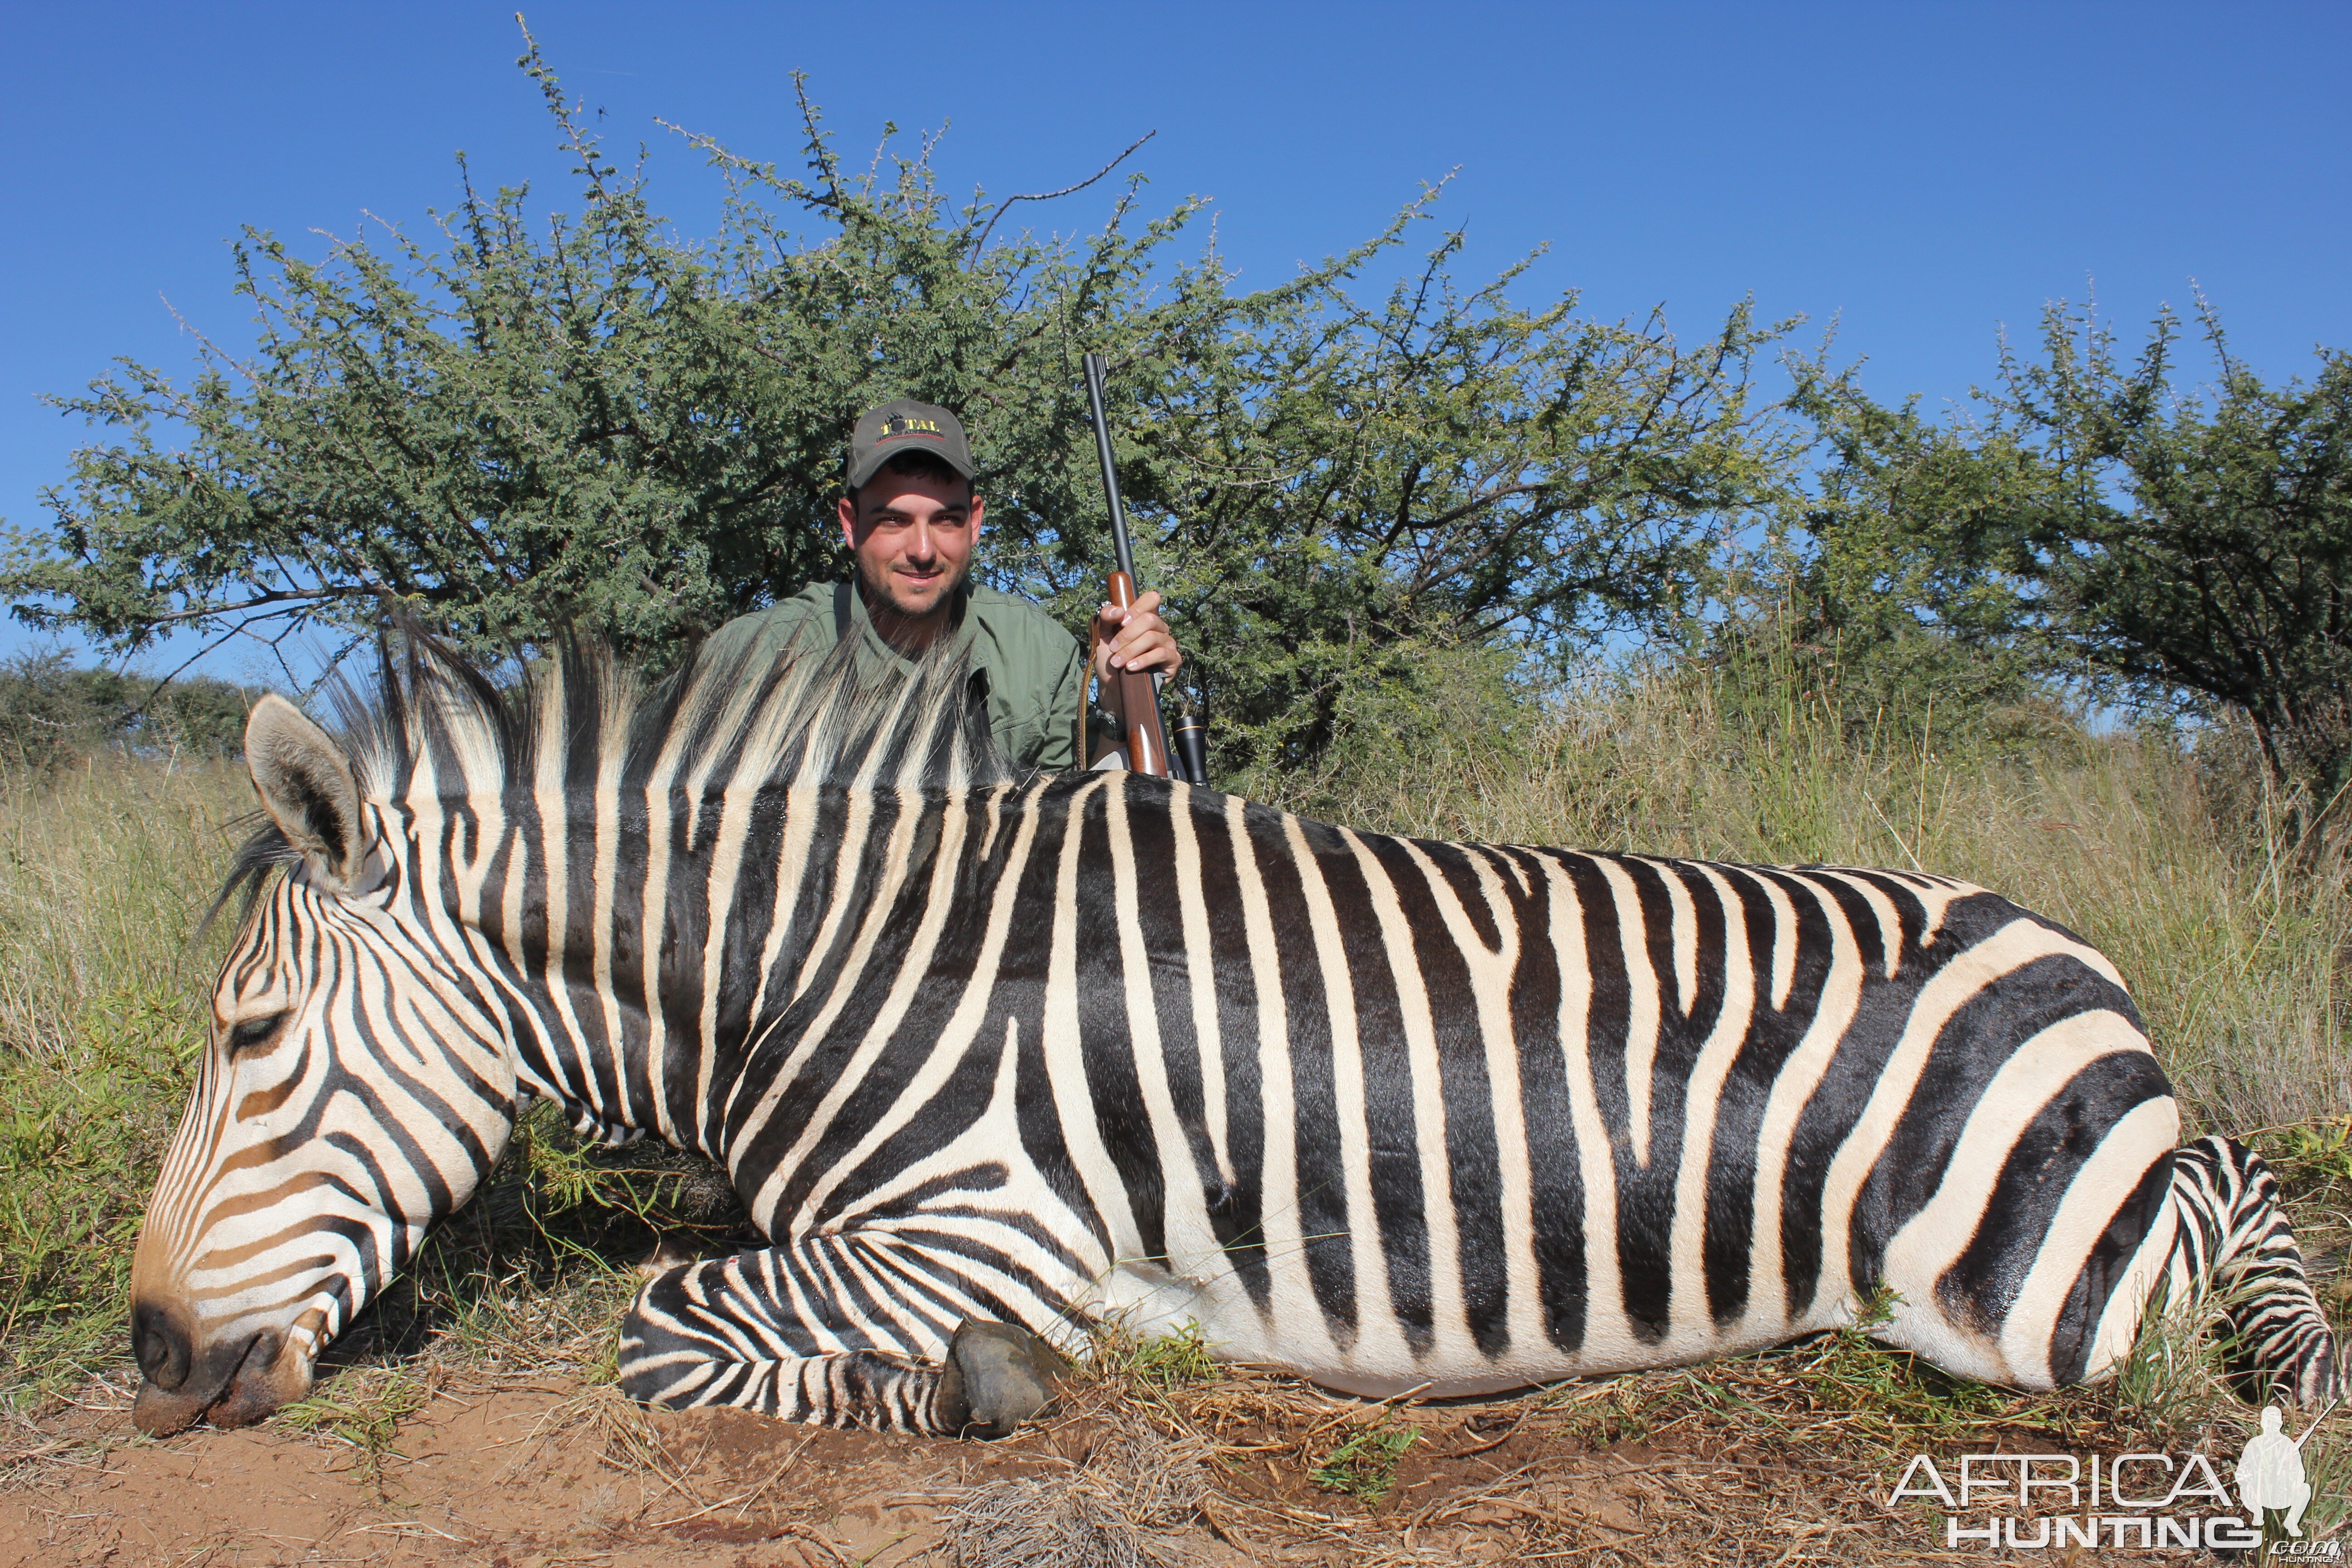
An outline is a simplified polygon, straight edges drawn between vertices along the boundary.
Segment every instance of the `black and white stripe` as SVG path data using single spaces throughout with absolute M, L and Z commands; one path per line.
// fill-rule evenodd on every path
M 272 1171 L 323 1159 L 302 1138 L 363 1146 L 385 1237 L 329 1290 L 341 1320 L 494 1160 L 518 1091 L 555 1097 L 614 1137 L 641 1130 L 723 1162 L 772 1248 L 672 1271 L 639 1297 L 623 1341 L 624 1386 L 653 1402 L 738 1404 L 808 1420 L 931 1431 L 944 1425 L 935 1364 L 960 1321 L 1006 1321 L 1068 1343 L 1088 1314 L 1120 1313 L 1144 1329 L 1193 1322 L 1222 1355 L 1290 1365 L 1342 1390 L 1474 1392 L 1753 1349 L 1849 1320 L 1864 1297 L 1893 1292 L 1884 1337 L 1963 1375 L 2032 1388 L 2096 1377 L 2131 1346 L 2147 1300 L 2226 1284 L 2251 1392 L 2276 1379 L 2307 1401 L 2335 1390 L 2334 1347 L 2256 1158 L 2221 1139 L 2179 1151 L 2175 1104 L 2114 966 L 2069 932 L 1986 891 L 1932 875 L 1757 867 L 1392 838 L 1316 824 L 1203 789 L 1121 773 L 1009 777 L 954 667 L 869 692 L 840 655 L 695 673 L 648 698 L 583 658 L 511 700 L 428 660 L 396 673 L 353 752 L 370 868 L 341 882 L 299 869 L 268 889 L 215 999 L 224 1026 L 299 994 L 286 1041 L 259 1058 L 209 1064 L 181 1144 L 219 1152 L 237 1143 L 226 1106 L 281 1068 L 313 1105 L 370 1082 L 344 1122 L 275 1140 Z M 312 1184 L 227 1218 L 210 1212 L 206 1155 L 174 1150 L 149 1229 L 176 1259 L 347 1224 Z

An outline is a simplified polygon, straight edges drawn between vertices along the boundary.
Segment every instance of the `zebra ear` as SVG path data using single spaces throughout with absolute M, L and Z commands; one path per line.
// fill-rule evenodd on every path
M 316 724 L 281 696 L 264 695 L 251 710 L 245 732 L 245 752 L 250 774 L 266 809 L 314 873 L 336 891 L 350 891 L 364 860 L 358 784 L 340 747 Z

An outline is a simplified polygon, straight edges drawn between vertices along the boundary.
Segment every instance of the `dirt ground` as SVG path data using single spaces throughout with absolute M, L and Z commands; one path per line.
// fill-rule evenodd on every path
M 926 1441 L 793 1427 L 734 1411 L 647 1415 L 604 1386 L 456 1375 L 441 1386 L 405 1385 L 414 1408 L 376 1428 L 291 1429 L 284 1416 L 256 1429 L 143 1439 L 130 1427 L 127 1386 L 90 1384 L 41 1419 L 18 1421 L 0 1447 L 0 1568 L 89 1564 L 234 1568 L 317 1563 L 462 1563 L 509 1568 L 618 1564 L 894 1568 L 920 1563 L 1020 1568 L 1099 1563 L 1132 1568 L 1254 1563 L 1877 1563 L 2013 1560 L 2015 1553 L 1946 1552 L 1927 1516 L 1885 1510 L 1884 1473 L 1840 1449 L 1836 1415 L 1781 1407 L 1760 1445 L 1754 1415 L 1779 1388 L 1767 1362 L 1731 1386 L 1747 1416 L 1719 1420 L 1657 1380 L 1619 1380 L 1486 1404 L 1390 1407 L 1328 1397 L 1284 1377 L 1244 1371 L 1193 1384 L 1077 1385 L 1056 1417 L 999 1444 Z M 350 1373 L 347 1404 L 364 1407 L 368 1373 Z M 2050 1561 L 2139 1562 L 2142 1553 L 2116 1552 Z
M 462 1394 L 441 1389 L 398 1430 L 394 1452 L 375 1460 L 345 1439 L 304 1437 L 268 1426 L 224 1434 L 202 1429 L 158 1443 L 132 1438 L 122 1413 L 90 1411 L 55 1425 L 55 1440 L 66 1444 L 40 1483 L 0 1500 L 0 1564 L 203 1563 L 222 1568 L 320 1563 L 460 1563 L 530 1568 L 562 1563 L 732 1564 L 868 1563 L 917 1560 L 939 1541 L 941 1489 L 1034 1468 L 1046 1445 L 1037 1437 L 989 1449 L 796 1429 L 730 1411 L 652 1418 L 653 1451 L 629 1454 L 609 1428 L 602 1398 L 551 1388 L 518 1387 Z

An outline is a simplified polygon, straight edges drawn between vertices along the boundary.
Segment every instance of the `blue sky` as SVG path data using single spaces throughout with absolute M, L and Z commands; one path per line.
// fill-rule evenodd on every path
M 863 154 L 884 125 L 949 130 L 934 159 L 953 187 L 1011 194 L 1067 184 L 1148 130 L 1149 204 L 1213 196 L 1223 249 L 1249 285 L 1371 235 L 1423 183 L 1459 170 L 1441 214 L 1469 231 L 1468 273 L 1486 274 L 1547 243 L 1523 299 L 1580 289 L 1585 310 L 1612 318 L 1663 305 L 1681 331 L 1702 334 L 1746 294 L 1766 313 L 1838 321 L 1841 355 L 1867 355 L 1873 390 L 1945 405 L 1991 375 L 1998 329 L 2029 332 L 2044 301 L 2088 288 L 2132 335 L 2164 300 L 2187 308 L 2194 278 L 2226 317 L 2236 352 L 2270 377 L 2304 373 L 2315 343 L 2352 344 L 2352 6 L 2238 5 L 1255 5 L 530 4 L 527 18 L 569 90 L 588 102 L 615 152 L 650 143 L 656 204 L 691 234 L 714 207 L 712 179 L 655 117 L 713 134 L 743 154 L 791 163 L 799 147 L 789 72 L 804 69 L 844 152 Z M 369 214 L 423 231 L 425 210 L 455 200 L 457 148 L 485 184 L 530 182 L 554 206 L 577 205 L 503 4 L 76 5 L 0 3 L 0 516 L 31 526 L 84 430 L 37 402 L 102 374 L 116 354 L 184 371 L 193 349 L 174 317 L 233 344 L 245 330 L 225 244 L 242 226 L 352 235 Z M 1029 214 L 1040 227 L 1095 224 L 1108 186 Z

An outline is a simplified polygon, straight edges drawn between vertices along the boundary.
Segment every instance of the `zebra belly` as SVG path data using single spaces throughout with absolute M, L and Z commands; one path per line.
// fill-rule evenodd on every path
M 1887 1318 L 1872 1334 L 1958 1375 L 2013 1387 L 2040 1388 L 2104 1374 L 2134 1342 L 2143 1302 L 2164 1270 L 2176 1220 L 2168 1199 L 2142 1218 L 2130 1215 L 2130 1194 L 2163 1175 L 2179 1128 L 2171 1100 L 2147 1100 L 2107 1128 L 2029 1252 L 1998 1254 L 1989 1266 L 2013 1281 L 1996 1317 L 1969 1310 L 1971 1255 L 2000 1157 L 1967 1159 L 1888 1246 L 1875 1284 L 1889 1291 Z M 1640 1334 L 1624 1310 L 1594 1310 L 1572 1349 L 1525 1331 L 1490 1356 L 1476 1344 L 1465 1321 L 1441 1319 L 1423 1348 L 1409 1347 L 1391 1321 L 1368 1318 L 1360 1334 L 1335 1328 L 1295 1258 L 1276 1264 L 1263 1310 L 1220 1252 L 1206 1248 L 1184 1257 L 1178 1272 L 1149 1263 L 1119 1262 L 1100 1278 L 1094 1308 L 1147 1336 L 1192 1329 L 1220 1360 L 1285 1366 L 1338 1392 L 1381 1398 L 1420 1388 L 1436 1395 L 1477 1395 L 1566 1377 L 1635 1371 L 1753 1352 L 1855 1321 L 1861 1298 L 1850 1280 L 1792 1316 L 1755 1304 L 1741 1317 L 1721 1324 L 1706 1319 L 1705 1278 L 1693 1267 L 1674 1269 L 1669 1299 L 1681 1305 L 1664 1337 Z M 2010 1152 L 2017 1109 L 1995 1100 L 1973 1119 L 1961 1142 L 1982 1137 Z M 2108 1252 L 2103 1289 L 2086 1295 L 2086 1268 Z M 2080 1359 L 2053 1363 L 2054 1347 L 2079 1344 Z
M 1237 1277 L 1228 1271 L 1186 1278 L 1147 1264 L 1118 1264 L 1103 1278 L 1093 1310 L 1143 1338 L 1194 1332 L 1218 1361 L 1282 1367 L 1333 1391 L 1360 1397 L 1387 1398 L 1412 1391 L 1445 1398 L 1498 1394 L 1565 1378 L 1637 1371 L 1758 1351 L 1853 1320 L 1855 1302 L 1832 1302 L 1798 1322 L 1732 1322 L 1703 1340 L 1682 1334 L 1672 1344 L 1642 1341 L 1627 1328 L 1594 1335 L 1572 1352 L 1548 1342 L 1488 1356 L 1461 1334 L 1418 1355 L 1360 1344 L 1347 1350 L 1336 1346 L 1309 1292 L 1279 1289 L 1268 1310 L 1261 1311 Z
M 1702 1349 L 1686 1342 L 1678 1347 L 1614 1345 L 1570 1353 L 1548 1345 L 1530 1354 L 1431 1356 L 1401 1372 L 1352 1364 L 1331 1369 L 1297 1368 L 1317 1384 L 1344 1394 L 1378 1400 L 1412 1392 L 1444 1399 L 1501 1394 L 1568 1378 L 1607 1375 L 1695 1363 L 1765 1350 L 1827 1325 L 1807 1325 L 1776 1331 L 1734 1330 Z

